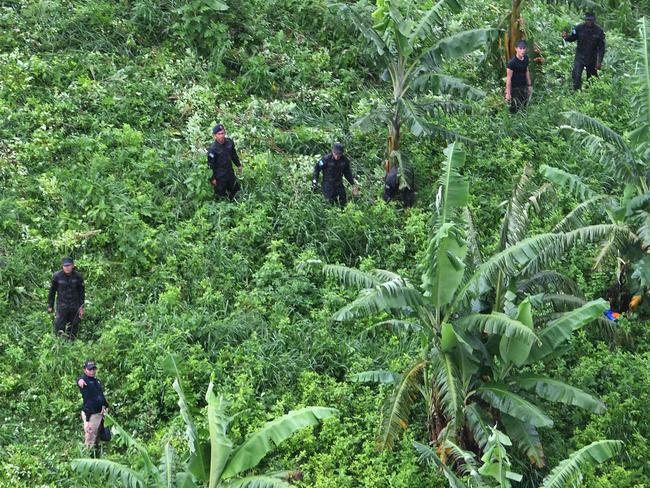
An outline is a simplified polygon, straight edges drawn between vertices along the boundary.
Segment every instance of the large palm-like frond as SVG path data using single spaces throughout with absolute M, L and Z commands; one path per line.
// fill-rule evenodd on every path
M 408 369 L 402 376 L 384 407 L 382 423 L 377 441 L 378 447 L 382 449 L 392 447 L 394 441 L 400 433 L 408 427 L 411 408 L 416 399 L 424 377 L 424 371 L 427 366 L 427 361 L 421 359 Z
M 487 44 L 498 35 L 498 29 L 475 29 L 457 33 L 440 40 L 430 49 L 423 52 L 420 59 L 416 59 L 416 62 L 423 61 L 425 65 L 433 69 L 439 68 L 444 60 L 459 58 L 472 52 Z
M 581 468 L 590 465 L 600 464 L 617 455 L 622 451 L 623 445 L 622 441 L 612 440 L 597 441 L 575 452 L 553 469 L 549 475 L 544 479 L 540 488 L 565 488 L 580 476 Z
M 501 421 L 505 428 L 507 435 L 514 441 L 517 446 L 528 458 L 532 465 L 541 468 L 545 466 L 545 456 L 539 434 L 534 426 L 531 424 L 505 414 L 501 415 Z
M 468 485 L 463 482 L 440 458 L 436 452 L 428 446 L 425 445 L 418 442 L 412 442 L 419 455 L 419 462 L 425 462 L 430 466 L 440 469 L 447 480 L 449 484 L 450 488 L 468 488 Z
M 412 310 L 425 306 L 426 301 L 420 292 L 414 288 L 405 284 L 401 278 L 397 278 L 377 285 L 372 288 L 368 288 L 361 290 L 357 299 L 352 302 L 335 313 L 334 319 L 339 321 L 348 320 L 358 316 L 367 316 L 376 314 L 379 312 L 394 309 L 404 309 L 409 308 Z
M 437 393 L 436 396 L 438 403 L 442 408 L 442 412 L 447 422 L 447 434 L 454 437 L 462 416 L 463 394 L 459 374 L 451 356 L 443 352 L 438 352 L 433 355 L 430 365 L 430 370 Z
M 382 56 L 388 51 L 387 47 L 383 39 L 367 20 L 362 17 L 355 9 L 346 4 L 335 4 L 343 16 L 350 19 L 353 24 L 366 40 L 373 44 L 377 53 Z
M 443 15 L 446 6 L 454 13 L 460 13 L 462 6 L 459 0 L 438 0 L 428 11 L 424 12 L 420 19 L 411 31 L 409 38 L 409 42 L 413 44 L 419 41 L 426 41 L 426 38 L 434 34 L 434 29 L 445 26 L 445 19 Z
M 275 447 L 290 437 L 297 431 L 308 426 L 317 425 L 326 419 L 338 414 L 337 409 L 322 407 L 306 407 L 299 410 L 293 411 L 265 424 L 262 428 L 251 435 L 238 447 L 234 450 L 223 473 L 224 478 L 229 478 L 254 467 Z
M 281 479 L 268 476 L 251 476 L 238 479 L 224 483 L 224 488 L 291 488 L 295 486 Z
M 527 400 L 513 392 L 507 385 L 499 383 L 485 383 L 476 390 L 478 395 L 484 400 L 498 410 L 520 420 L 531 424 L 536 427 L 551 427 L 553 422 L 541 409 Z
M 558 402 L 583 408 L 599 414 L 604 413 L 606 409 L 605 404 L 599 399 L 580 389 L 554 379 L 532 374 L 527 374 L 509 378 L 513 383 L 526 390 L 532 390 L 540 397 L 553 402 Z
M 538 337 L 541 342 L 533 345 L 529 358 L 529 362 L 534 362 L 542 359 L 553 353 L 560 344 L 570 338 L 573 332 L 583 327 L 589 323 L 602 316 L 603 312 L 609 308 L 609 303 L 602 299 L 598 299 L 587 303 L 580 307 L 565 313 L 563 315 L 549 323 L 548 326 L 538 333 Z
M 123 487 L 128 488 L 142 488 L 146 486 L 147 480 L 144 475 L 122 464 L 106 459 L 76 459 L 72 461 L 72 468 L 80 473 L 85 474 L 91 473 L 106 477 L 112 482 L 119 480 Z

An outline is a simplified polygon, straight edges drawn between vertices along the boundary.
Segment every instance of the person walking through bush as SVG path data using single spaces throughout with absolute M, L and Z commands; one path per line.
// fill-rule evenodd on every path
M 227 137 L 224 124 L 217 124 L 212 130 L 214 141 L 207 151 L 208 159 L 208 165 L 212 170 L 213 174 L 209 180 L 214 188 L 215 196 L 220 197 L 227 196 L 232 200 L 240 189 L 240 186 L 238 182 L 233 169 L 233 165 L 237 166 L 237 171 L 241 176 L 242 170 L 242 164 L 238 156 L 233 140 Z
M 323 156 L 316 164 L 314 168 L 312 180 L 312 190 L 317 192 L 319 176 L 322 171 L 323 179 L 322 192 L 329 203 L 337 203 L 343 207 L 347 202 L 347 198 L 343 182 L 344 176 L 352 187 L 353 196 L 358 195 L 359 191 L 358 187 L 355 183 L 351 170 L 349 160 L 344 154 L 343 144 L 337 142 L 333 144 L 331 153 Z
M 565 41 L 572 42 L 577 41 L 576 50 L 572 75 L 574 90 L 579 90 L 581 86 L 582 71 L 586 68 L 587 76 L 587 80 L 593 76 L 598 76 L 598 72 L 601 68 L 605 51 L 605 34 L 602 28 L 595 24 L 596 16 L 592 13 L 587 13 L 584 18 L 585 22 L 573 28 L 571 34 L 563 31 L 562 36 Z
M 104 395 L 102 384 L 96 377 L 97 366 L 95 361 L 88 359 L 83 366 L 83 374 L 78 378 L 77 383 L 83 399 L 83 404 L 81 414 L 84 429 L 85 445 L 88 449 L 94 448 L 98 441 L 98 436 L 103 426 L 103 419 L 108 407 L 108 403 Z
M 529 69 L 529 59 L 526 53 L 527 49 L 526 42 L 520 39 L 516 44 L 516 53 L 507 65 L 506 90 L 505 97 L 506 101 L 510 103 L 510 113 L 516 113 L 527 104 L 532 92 L 532 86 Z
M 54 313 L 54 302 L 56 296 L 56 313 L 54 319 L 54 333 L 58 336 L 64 336 L 67 334 L 72 341 L 76 338 L 79 328 L 80 322 L 84 315 L 85 288 L 84 281 L 80 273 L 75 270 L 73 258 L 65 257 L 62 261 L 62 269 L 53 275 L 48 297 L 48 313 Z

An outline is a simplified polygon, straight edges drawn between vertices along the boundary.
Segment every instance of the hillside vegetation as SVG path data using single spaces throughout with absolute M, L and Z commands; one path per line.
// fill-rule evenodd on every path
M 193 446 L 185 424 L 190 411 L 202 438 L 232 415 L 228 435 L 234 446 L 286 413 L 312 406 L 334 408 L 301 414 L 305 426 L 248 468 L 251 476 L 292 469 L 291 483 L 314 488 L 446 486 L 481 465 L 506 466 L 498 454 L 507 451 L 509 469 L 524 476 L 511 486 L 536 487 L 562 460 L 597 441 L 614 440 L 575 454 L 570 463 L 579 464 L 583 485 L 590 488 L 650 488 L 650 321 L 649 204 L 650 79 L 648 38 L 650 7 L 648 0 L 528 1 L 521 4 L 527 37 L 539 46 L 544 63 L 531 65 L 534 90 L 528 109 L 511 116 L 503 99 L 505 83 L 498 38 L 512 1 L 443 1 L 439 18 L 412 39 L 414 50 L 474 28 L 482 34 L 435 57 L 435 70 L 458 81 L 427 85 L 400 106 L 384 73 L 387 59 L 357 23 L 389 18 L 389 5 L 403 4 L 402 15 L 417 20 L 434 5 L 428 1 L 331 4 L 324 0 L 121 0 L 14 0 L 0 3 L 0 487 L 145 486 L 139 482 L 89 473 L 72 460 L 85 457 L 77 378 L 87 357 L 96 359 L 116 427 L 100 458 L 147 472 L 170 448 L 179 473 Z M 50 278 L 69 254 L 86 281 L 86 315 L 76 342 L 55 337 L 46 307 Z M 601 76 L 577 93 L 570 86 L 575 44 L 564 43 L 559 33 L 580 22 L 585 7 L 595 9 L 608 38 Z M 343 142 L 362 192 L 342 209 L 310 190 L 313 165 L 337 141 Z M 236 202 L 213 198 L 205 154 L 216 122 L 224 123 L 245 165 Z M 388 131 L 385 114 L 399 105 L 403 120 L 399 149 L 402 173 L 414 183 L 418 198 L 412 209 L 381 200 Z M 613 322 L 603 317 L 609 299 L 645 295 L 638 309 Z M 221 486 L 287 486 L 277 479 L 228 485 L 227 470 Z M 541 331 L 554 325 L 563 332 L 546 341 Z M 486 486 L 509 486 L 509 482 L 484 475 Z M 165 486 L 188 486 L 162 476 Z M 496 391 L 503 381 L 516 393 Z M 179 406 L 180 384 L 188 402 Z M 557 382 L 530 380 L 538 374 Z

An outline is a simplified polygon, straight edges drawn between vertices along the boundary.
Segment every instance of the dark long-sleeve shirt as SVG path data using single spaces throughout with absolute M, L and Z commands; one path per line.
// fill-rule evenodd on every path
M 312 181 L 317 184 L 321 171 L 323 174 L 323 187 L 325 188 L 338 186 L 342 185 L 342 178 L 345 177 L 352 186 L 354 183 L 354 179 L 351 170 L 349 160 L 342 154 L 338 160 L 336 160 L 331 153 L 322 157 L 316 164 L 314 168 Z
M 241 168 L 241 163 L 236 150 L 233 140 L 226 137 L 223 144 L 214 141 L 207 151 L 208 162 L 208 166 L 212 169 L 213 173 L 212 178 L 219 180 L 230 180 L 235 179 L 233 164 Z
M 83 306 L 85 299 L 85 287 L 83 278 L 74 268 L 71 273 L 67 274 L 62 270 L 55 273 L 52 279 L 48 297 L 48 307 L 54 307 L 55 295 L 57 300 L 57 309 L 71 309 Z
M 98 413 L 102 411 L 102 407 L 108 407 L 108 403 L 104 395 L 102 384 L 96 377 L 92 378 L 84 374 L 77 379 L 83 379 L 87 385 L 80 390 L 83 400 L 82 410 L 86 413 L 87 418 L 92 414 Z
M 577 41 L 576 54 L 576 58 L 586 64 L 602 64 L 605 51 L 605 34 L 602 28 L 595 24 L 590 27 L 585 22 L 574 27 L 570 35 L 566 37 L 566 41 L 571 42 Z

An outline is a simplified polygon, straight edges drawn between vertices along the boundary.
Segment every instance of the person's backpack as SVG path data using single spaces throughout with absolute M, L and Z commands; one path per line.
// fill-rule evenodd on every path
M 104 442 L 108 442 L 112 439 L 112 435 L 110 427 L 108 427 L 104 426 L 104 419 L 102 419 L 99 430 L 99 436 L 100 440 Z

